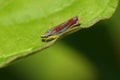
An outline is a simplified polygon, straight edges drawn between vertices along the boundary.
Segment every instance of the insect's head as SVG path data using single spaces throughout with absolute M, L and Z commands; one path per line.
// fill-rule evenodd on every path
M 45 34 L 40 37 L 43 38 L 48 38 L 46 37 L 50 36 L 50 30 L 47 30 Z

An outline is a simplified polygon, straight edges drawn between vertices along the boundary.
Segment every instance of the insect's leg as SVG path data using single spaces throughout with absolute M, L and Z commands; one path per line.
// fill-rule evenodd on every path
M 80 25 L 79 21 L 77 21 L 76 24 L 74 24 L 71 28 L 75 27 L 79 27 L 81 24 Z
M 76 24 L 72 27 L 77 27 L 81 25 L 79 22 L 78 24 Z
M 46 39 L 45 37 L 44 42 L 47 42 L 47 38 Z
M 80 23 L 80 19 L 78 19 L 76 23 L 77 24 L 75 24 L 71 27 L 77 27 L 81 25 Z
M 51 39 L 52 39 L 52 40 L 57 38 L 57 35 L 53 35 Z
M 76 23 L 77 24 L 79 24 L 80 20 L 79 18 Z
M 70 29 L 74 27 L 77 27 L 75 26 L 79 24 L 75 24 L 69 27 L 69 29 Z
M 42 45 L 45 45 L 46 41 L 45 43 L 45 39 L 42 39 Z
M 52 41 L 53 40 L 59 37 L 59 34 L 55 35 L 53 35 L 52 37 Z

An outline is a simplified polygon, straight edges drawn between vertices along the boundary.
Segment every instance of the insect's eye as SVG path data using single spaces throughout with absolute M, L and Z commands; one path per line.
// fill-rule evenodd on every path
M 47 34 L 51 31 L 49 30 L 45 33 Z
M 48 34 L 48 32 L 45 33 Z

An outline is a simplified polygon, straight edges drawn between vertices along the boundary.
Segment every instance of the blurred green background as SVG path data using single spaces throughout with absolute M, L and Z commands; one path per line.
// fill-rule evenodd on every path
M 41 52 L 34 55 L 28 57 L 23 60 L 21 60 L 17 61 L 10 65 L 4 68 L 0 69 L 0 80 L 120 80 L 120 7 L 119 5 L 116 12 L 111 19 L 102 21 L 99 22 L 92 27 L 87 29 L 83 29 L 67 36 L 58 41 L 51 47 Z

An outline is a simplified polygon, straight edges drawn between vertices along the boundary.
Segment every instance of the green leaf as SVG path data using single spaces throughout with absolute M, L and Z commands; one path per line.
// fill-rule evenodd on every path
M 49 1 L 41 0 L 1 0 L 0 3 L 1 7 L 0 5 L 0 67 L 6 66 L 9 63 L 19 58 L 24 57 L 28 55 L 32 54 L 38 51 L 40 51 L 52 45 L 57 39 L 52 41 L 48 43 L 45 43 L 41 42 L 41 40 L 40 35 L 44 34 L 44 32 L 50 28 L 52 23 L 53 27 L 54 26 L 59 24 L 75 16 L 78 16 L 81 21 L 81 26 L 77 28 L 79 29 L 82 28 L 87 28 L 89 27 L 100 20 L 103 19 L 111 17 L 115 10 L 117 6 L 118 2 L 118 0 L 47 0 Z

